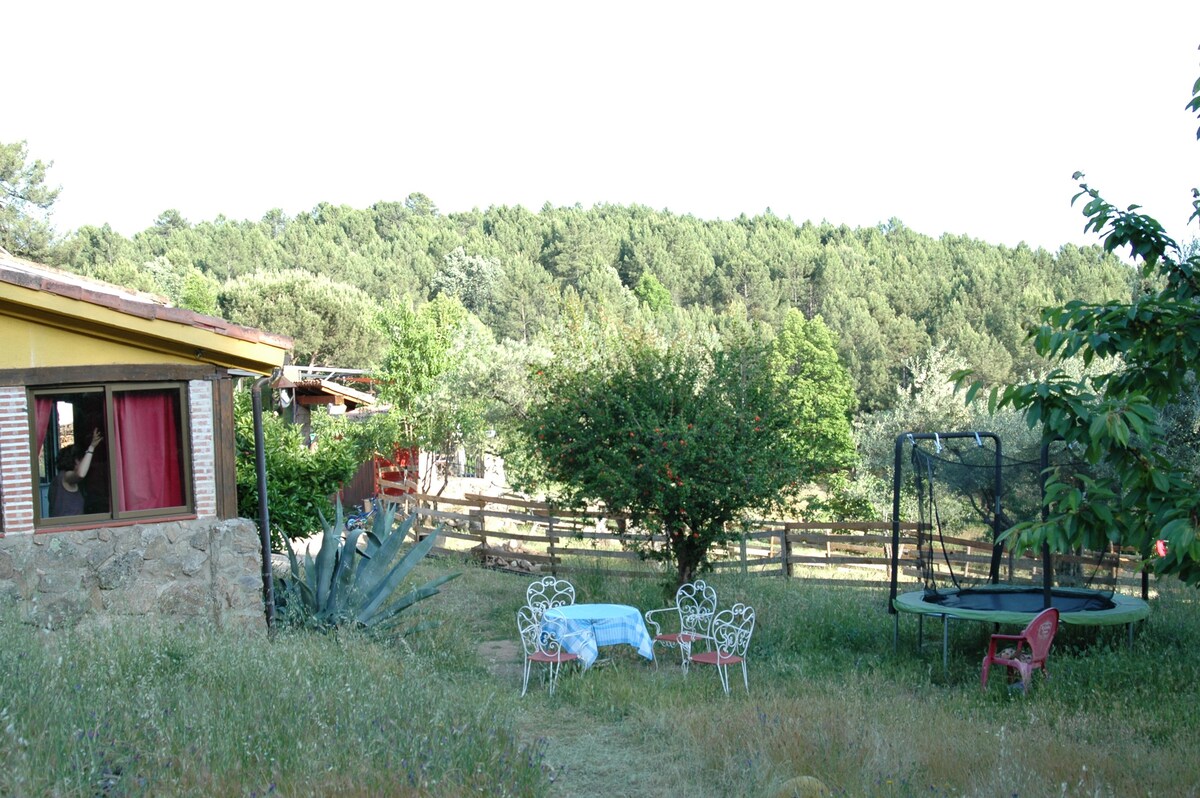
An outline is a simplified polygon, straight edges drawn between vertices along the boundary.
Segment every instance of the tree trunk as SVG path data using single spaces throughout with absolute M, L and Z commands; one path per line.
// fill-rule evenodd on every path
M 695 564 L 687 562 L 683 558 L 677 559 L 677 588 L 686 583 L 693 581 L 696 571 Z

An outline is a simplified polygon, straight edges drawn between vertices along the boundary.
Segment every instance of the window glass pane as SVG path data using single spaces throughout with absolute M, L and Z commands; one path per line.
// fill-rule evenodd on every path
M 38 494 L 36 498 L 41 518 L 58 518 L 105 513 L 110 511 L 109 460 L 105 437 L 106 423 L 104 393 L 99 390 L 81 390 L 72 392 L 37 394 L 35 404 L 35 428 L 38 439 Z

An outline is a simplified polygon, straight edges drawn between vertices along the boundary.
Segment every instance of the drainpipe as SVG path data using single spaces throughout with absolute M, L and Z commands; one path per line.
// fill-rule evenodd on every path
M 259 500 L 259 527 L 262 562 L 263 597 L 269 636 L 273 635 L 276 627 L 271 550 L 264 435 L 263 431 L 261 390 L 271 377 L 261 377 L 253 383 L 251 390 L 255 443 L 257 485 Z

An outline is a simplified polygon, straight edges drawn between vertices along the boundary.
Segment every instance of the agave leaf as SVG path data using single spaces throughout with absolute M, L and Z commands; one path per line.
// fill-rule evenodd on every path
M 365 546 L 363 552 L 365 558 L 357 563 L 355 577 L 356 581 L 362 579 L 362 572 L 368 568 L 368 562 L 377 558 L 383 543 L 391 532 L 395 513 L 392 505 L 381 507 L 377 504 L 377 511 L 373 517 L 371 527 L 367 532 Z
M 333 572 L 338 560 L 337 553 L 340 547 L 341 541 L 340 531 L 343 523 L 342 515 L 342 508 L 339 501 L 336 510 L 336 525 L 331 527 L 318 506 L 318 514 L 323 530 L 322 542 L 316 558 L 316 593 L 318 608 L 318 612 L 323 612 L 329 605 L 329 595 Z
M 386 514 L 390 517 L 394 517 L 396 507 L 393 503 L 385 503 L 375 500 L 373 504 L 374 513 L 372 517 L 372 523 L 370 527 L 365 530 L 367 541 L 366 549 L 371 550 L 376 549 L 381 545 L 382 541 L 376 531 L 376 526 L 379 519 Z M 383 529 L 390 529 L 390 521 Z
M 298 598 L 302 606 L 310 612 L 315 608 L 315 596 L 309 584 L 305 581 L 304 577 L 311 569 L 302 570 L 297 557 L 290 541 L 285 544 L 289 561 L 289 565 L 292 579 L 289 589 L 294 592 L 298 592 Z M 306 552 L 306 563 L 311 566 L 311 560 Z
M 304 583 L 309 595 L 311 596 L 310 607 L 314 612 L 317 608 L 316 601 L 317 586 L 316 569 L 314 559 L 306 547 L 304 559 L 305 560 L 304 571 Z
M 372 628 L 374 633 L 390 638 L 402 638 L 412 634 L 440 626 L 441 622 L 428 620 L 415 623 L 408 627 L 402 630 L 397 630 L 403 618 L 397 617 L 385 624 Z
M 394 511 L 388 511 L 384 516 L 378 519 L 379 525 L 375 532 L 381 539 L 381 544 L 372 554 L 372 559 L 360 565 L 359 581 L 365 592 L 372 593 L 377 585 L 388 577 L 393 563 L 403 546 L 415 520 L 415 514 L 411 514 L 396 526 L 393 520 L 395 515 Z
M 439 577 L 418 588 L 414 588 L 404 595 L 385 605 L 377 612 L 366 618 L 360 616 L 357 620 L 367 626 L 385 625 L 409 607 L 416 603 L 439 593 L 441 585 L 461 575 L 460 571 Z
M 302 581 L 297 581 L 297 585 L 299 589 L 303 606 L 311 612 L 315 611 L 316 605 L 315 595 L 309 585 Z
M 386 576 L 374 583 L 369 582 L 362 586 L 365 592 L 366 604 L 359 612 L 358 617 L 372 616 L 397 588 L 412 569 L 432 548 L 441 533 L 440 525 L 435 531 L 411 547 L 395 564 Z M 394 537 L 404 541 L 398 529 Z M 375 562 L 383 561 L 381 556 Z M 392 543 L 391 538 L 385 543 Z
M 331 576 L 330 593 L 328 600 L 333 612 L 340 617 L 343 609 L 347 604 L 353 584 L 353 569 L 351 563 L 356 557 L 357 551 L 357 543 L 360 532 L 358 529 L 347 529 L 344 542 L 340 543 L 336 566 Z M 342 508 L 340 498 L 337 504 L 338 518 L 342 517 Z
M 301 573 L 298 559 L 289 539 L 285 544 L 289 562 L 291 576 L 293 580 L 300 581 L 301 577 Z

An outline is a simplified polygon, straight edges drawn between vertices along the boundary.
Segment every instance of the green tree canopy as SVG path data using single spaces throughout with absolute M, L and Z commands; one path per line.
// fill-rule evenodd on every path
M 40 261 L 47 258 L 52 239 L 52 231 L 48 218 L 49 212 L 60 191 L 45 184 L 47 169 L 54 164 L 35 160 L 29 163 L 27 143 L 22 141 L 9 144 L 0 143 L 0 245 L 12 254 Z
M 811 471 L 818 473 L 829 473 L 850 469 L 855 461 L 855 451 L 851 425 L 852 414 L 857 404 L 849 375 L 838 359 L 835 337 L 819 316 L 807 321 L 799 310 L 792 309 L 787 314 L 783 328 L 775 343 L 772 361 L 774 370 L 785 389 L 797 427 L 793 437 Z
M 654 313 L 660 311 L 671 306 L 672 300 L 670 293 L 652 272 L 647 271 L 642 273 L 633 289 L 635 296 Z
M 375 360 L 381 347 L 382 335 L 374 323 L 378 306 L 366 293 L 356 287 L 295 270 L 277 272 L 261 272 L 229 281 L 221 289 L 219 301 L 224 317 L 233 322 L 292 337 L 295 343 L 293 354 L 296 363 L 351 368 L 365 368 Z
M 810 467 L 796 443 L 797 422 L 787 390 L 769 369 L 769 349 L 748 335 L 718 351 L 682 346 L 660 349 L 638 339 L 576 369 L 548 367 L 537 375 L 541 389 L 526 418 L 524 431 L 547 477 L 559 485 L 556 500 L 575 506 L 598 500 L 613 512 L 627 513 L 636 527 L 661 535 L 661 544 L 636 536 L 632 541 L 645 555 L 673 563 L 679 583 L 689 580 L 706 565 L 711 545 L 731 538 L 730 523 L 747 511 L 766 509 L 808 476 Z

